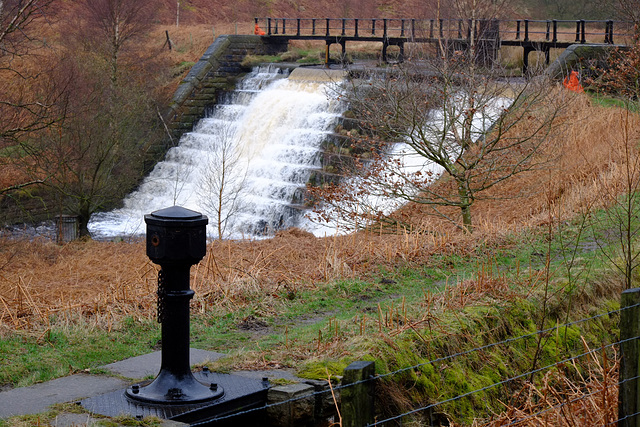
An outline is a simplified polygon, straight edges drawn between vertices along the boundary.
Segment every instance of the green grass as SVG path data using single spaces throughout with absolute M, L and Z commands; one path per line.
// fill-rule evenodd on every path
M 51 329 L 43 332 L 37 337 L 33 335 L 9 334 L 0 338 L 0 353 L 3 357 L 3 362 L 0 366 L 0 384 L 8 384 L 18 387 L 40 382 L 86 370 L 98 373 L 104 373 L 104 371 L 94 369 L 99 366 L 126 358 L 151 352 L 160 338 L 158 324 L 150 321 L 139 322 L 129 318 L 118 330 L 109 332 L 82 324 L 69 327 L 60 325 L 53 319 Z
M 620 98 L 613 96 L 609 95 L 605 95 L 599 94 L 595 92 L 589 92 L 591 99 L 598 105 L 605 107 L 614 107 L 626 109 L 634 113 L 640 112 L 640 106 L 638 102 L 631 101 L 627 98 Z

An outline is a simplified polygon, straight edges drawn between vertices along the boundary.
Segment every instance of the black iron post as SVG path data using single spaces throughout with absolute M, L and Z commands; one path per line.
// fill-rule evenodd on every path
M 147 226 L 147 254 L 151 261 L 161 266 L 158 283 L 158 320 L 161 324 L 162 347 L 160 371 L 155 380 L 146 386 L 134 385 L 126 390 L 125 394 L 129 399 L 146 403 L 161 404 L 182 404 L 203 402 L 219 398 L 224 394 L 224 390 L 216 384 L 204 384 L 195 379 L 190 369 L 189 357 L 190 349 L 189 338 L 190 332 L 189 303 L 195 292 L 190 289 L 190 267 L 201 260 L 206 253 L 206 226 L 208 218 L 197 212 L 180 207 L 175 206 L 144 215 Z
M 551 23 L 548 19 L 546 22 L 546 27 L 545 40 L 548 41 L 550 40 L 550 35 Z

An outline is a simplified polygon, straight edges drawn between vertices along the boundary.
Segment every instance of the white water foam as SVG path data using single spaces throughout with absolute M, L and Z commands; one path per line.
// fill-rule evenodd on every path
M 343 184 L 348 191 L 361 193 L 357 202 L 346 206 L 339 206 L 337 210 L 351 211 L 358 214 L 360 218 L 375 217 L 380 213 L 387 215 L 399 209 L 407 203 L 406 198 L 389 196 L 390 188 L 394 188 L 399 193 L 414 196 L 420 190 L 408 183 L 423 180 L 425 176 L 429 176 L 429 181 L 433 182 L 444 173 L 444 168 L 420 154 L 408 143 L 399 142 L 391 146 L 387 155 L 386 179 L 384 183 L 366 182 L 360 177 L 349 178 Z M 453 132 L 461 133 L 468 116 L 468 102 L 462 94 L 451 99 L 451 106 L 447 112 L 449 114 L 446 121 L 442 110 L 433 110 L 429 121 L 420 130 L 421 135 L 432 135 L 433 141 L 440 141 L 442 151 L 447 153 L 453 161 L 462 153 Z M 512 103 L 512 98 L 498 98 L 492 99 L 480 108 L 474 110 L 469 130 L 471 139 L 475 141 L 487 133 L 493 125 Z M 327 223 L 314 214 L 310 214 L 302 226 L 316 235 L 333 235 L 355 231 L 355 224 L 332 222 Z M 326 207 L 325 217 L 339 218 L 339 213 L 330 213 L 334 208 Z M 421 136 L 416 136 L 415 141 L 423 140 Z
M 306 183 L 312 170 L 320 167 L 321 144 L 344 109 L 344 105 L 330 95 L 339 75 L 328 76 L 324 71 L 293 73 L 290 79 L 275 70 L 258 69 L 245 78 L 231 95 L 228 103 L 217 105 L 208 117 L 201 120 L 192 131 L 181 138 L 179 145 L 170 149 L 164 158 L 144 180 L 138 189 L 125 198 L 123 208 L 108 212 L 95 214 L 88 225 L 92 235 L 98 238 L 138 235 L 145 232 L 144 215 L 169 206 L 178 205 L 206 214 L 209 218 L 208 234 L 212 237 L 218 236 L 218 223 L 225 226 L 221 228 L 224 238 L 254 237 L 269 234 L 277 229 L 298 225 L 301 214 L 292 204 L 295 196 Z

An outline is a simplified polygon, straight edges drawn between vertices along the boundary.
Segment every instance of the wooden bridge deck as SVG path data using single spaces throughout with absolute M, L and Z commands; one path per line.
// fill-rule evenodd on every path
M 531 51 L 543 51 L 547 64 L 549 60 L 549 50 L 555 48 L 566 48 L 575 43 L 604 44 L 611 45 L 615 43 L 625 45 L 631 42 L 633 33 L 632 23 L 612 20 L 489 20 L 437 19 L 389 19 L 303 18 L 271 18 L 255 18 L 255 32 L 267 38 L 278 42 L 293 40 L 324 40 L 327 45 L 325 61 L 328 62 L 330 44 L 340 44 L 344 55 L 347 42 L 382 42 L 382 60 L 387 61 L 387 46 L 398 46 L 400 50 L 397 60 L 402 61 L 404 57 L 404 44 L 409 43 L 429 43 L 434 44 L 444 41 L 448 45 L 460 50 L 468 48 L 473 40 L 484 51 L 483 55 L 495 56 L 500 46 L 514 46 L 524 48 L 523 69 L 526 73 L 529 63 L 528 56 Z

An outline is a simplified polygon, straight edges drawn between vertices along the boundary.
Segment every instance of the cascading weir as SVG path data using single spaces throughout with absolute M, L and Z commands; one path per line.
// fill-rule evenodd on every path
M 237 89 L 229 94 L 223 102 L 217 105 L 188 133 L 182 137 L 179 144 L 168 151 L 164 161 L 158 163 L 136 191 L 125 198 L 123 208 L 113 211 L 94 215 L 88 227 L 95 237 L 102 238 L 140 234 L 144 233 L 143 214 L 166 206 L 177 205 L 204 213 L 210 218 L 208 234 L 214 237 L 221 234 L 226 238 L 254 237 L 268 235 L 279 229 L 299 225 L 302 215 L 299 207 L 301 190 L 306 184 L 312 171 L 321 167 L 322 144 L 347 106 L 339 100 L 338 91 L 346 72 L 337 70 L 297 68 L 288 76 L 278 68 L 258 68 L 238 84 Z

